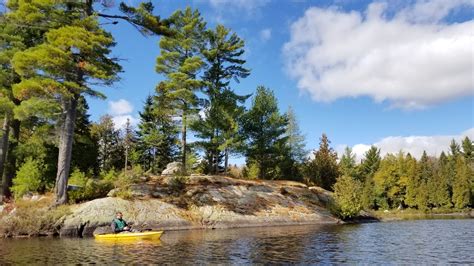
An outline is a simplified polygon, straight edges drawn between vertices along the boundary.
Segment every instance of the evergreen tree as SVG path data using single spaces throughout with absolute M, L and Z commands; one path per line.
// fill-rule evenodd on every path
M 230 87 L 230 81 L 233 80 L 239 82 L 241 78 L 246 78 L 250 72 L 248 69 L 244 68 L 245 60 L 241 59 L 244 53 L 244 41 L 238 37 L 235 33 L 231 34 L 229 30 L 222 25 L 218 25 L 215 30 L 208 30 L 205 35 L 207 46 L 202 52 L 206 60 L 206 65 L 207 69 L 204 73 L 203 79 L 206 84 L 204 91 L 206 98 L 204 102 L 204 115 L 193 125 L 193 129 L 197 132 L 197 136 L 205 140 L 197 142 L 205 151 L 207 162 L 207 172 L 212 173 L 217 173 L 220 164 L 224 159 L 224 169 L 227 170 L 228 159 L 229 153 L 236 150 L 240 145 L 241 140 L 238 136 L 239 125 L 238 121 L 245 110 L 242 105 L 249 96 L 238 96 Z
M 346 147 L 342 156 L 339 162 L 339 169 L 342 175 L 350 176 L 351 177 L 356 178 L 357 174 L 356 173 L 357 169 L 356 168 L 356 163 L 355 158 L 356 158 L 355 154 L 352 153 L 352 149 L 350 147 Z
M 418 209 L 423 210 L 427 209 L 429 206 L 429 191 L 428 189 L 429 183 L 433 175 L 433 169 L 432 164 L 430 160 L 425 151 L 424 150 L 421 158 L 419 164 L 416 165 L 418 166 L 417 173 L 416 183 L 417 189 L 417 193 L 415 199 Z
M 257 88 L 256 96 L 253 99 L 251 109 L 243 116 L 243 134 L 247 142 L 247 145 L 245 153 L 247 158 L 247 165 L 256 164 L 258 168 L 258 177 L 261 179 L 275 179 L 280 178 L 278 171 L 278 164 L 280 157 L 280 148 L 285 146 L 288 138 L 285 134 L 286 130 L 287 122 L 286 116 L 281 115 L 278 108 L 277 101 L 272 91 L 262 86 Z
M 407 156 L 407 183 L 406 187 L 405 204 L 410 207 L 415 207 L 417 206 L 417 202 L 416 200 L 418 191 L 419 183 L 419 176 L 417 173 L 417 167 L 418 169 L 417 163 L 415 158 L 413 158 L 409 153 Z
M 129 162 L 129 157 L 130 153 L 134 147 L 135 143 L 135 138 L 133 129 L 129 118 L 127 118 L 127 120 L 123 130 L 124 130 L 123 135 L 123 146 L 125 158 L 124 169 L 125 172 L 128 168 Z
M 457 157 L 460 153 L 461 155 L 461 149 L 458 143 L 453 139 L 452 140 L 449 147 L 450 149 L 450 155 L 453 157 Z
M 26 19 L 19 25 L 33 25 L 37 27 L 48 29 L 43 43 L 16 53 L 12 60 L 13 69 L 21 76 L 21 82 L 13 86 L 13 93 L 15 97 L 26 102 L 28 106 L 44 107 L 46 103 L 54 102 L 62 109 L 60 121 L 58 167 L 55 189 L 56 199 L 55 205 L 65 204 L 67 200 L 66 186 L 70 168 L 74 130 L 78 102 L 83 95 L 102 96 L 98 92 L 91 89 L 90 85 L 110 85 L 117 77 L 117 73 L 120 69 L 119 65 L 108 55 L 114 43 L 111 35 L 103 30 L 98 23 L 98 17 L 103 17 L 126 20 L 146 34 L 162 34 L 167 27 L 159 18 L 150 14 L 153 9 L 152 3 L 141 4 L 138 8 L 132 8 L 121 2 L 120 9 L 125 15 L 110 15 L 94 11 L 93 0 L 76 2 L 48 1 L 35 0 L 33 1 L 12 1 L 19 12 L 27 12 L 24 17 L 18 12 L 15 17 L 21 19 Z M 32 19 L 37 21 L 33 24 L 27 23 Z
M 91 171 L 98 175 L 99 171 L 99 165 L 97 161 L 98 155 L 98 147 L 97 140 L 92 137 L 91 130 L 91 123 L 89 119 L 87 112 L 89 108 L 85 99 L 82 96 L 79 100 L 74 130 L 74 148 L 72 152 L 71 164 L 72 168 L 76 168 L 85 173 Z
M 313 152 L 314 156 L 314 159 L 308 162 L 307 165 L 306 175 L 310 182 L 315 184 L 327 190 L 333 190 L 332 186 L 333 186 L 336 181 L 336 179 L 339 175 L 339 171 L 337 163 L 337 153 L 330 146 L 330 142 L 325 133 L 323 133 L 320 139 L 320 144 L 319 149 Z
M 124 164 L 123 156 L 124 152 L 119 130 L 115 129 L 115 125 L 110 115 L 105 115 L 100 118 L 99 123 L 93 124 L 91 128 L 91 132 L 94 137 L 98 142 L 98 162 L 100 167 L 100 171 L 107 172 L 113 169 L 121 169 Z
M 177 145 L 178 141 L 177 130 L 173 117 L 172 111 L 168 106 L 169 103 L 166 99 L 166 95 L 163 95 L 159 84 L 156 96 L 150 96 L 146 99 L 143 111 L 139 113 L 140 119 L 137 132 L 137 142 L 138 162 L 147 170 L 151 169 L 153 173 L 158 173 L 165 168 L 167 164 L 173 161 L 177 155 Z
M 288 146 L 290 153 L 290 158 L 298 163 L 302 163 L 306 159 L 307 153 L 305 146 L 306 146 L 305 141 L 305 137 L 301 134 L 298 122 L 295 114 L 292 107 L 290 106 L 287 112 L 288 123 L 287 130 L 286 134 L 288 135 Z
M 474 145 L 472 141 L 466 136 L 462 142 L 462 144 L 463 154 L 467 162 L 472 164 L 474 161 Z
M 204 65 L 200 55 L 203 45 L 203 39 L 205 24 L 199 12 L 188 7 L 183 11 L 176 11 L 170 18 L 173 22 L 171 29 L 173 37 L 163 37 L 160 41 L 160 56 L 158 56 L 156 66 L 156 73 L 165 74 L 167 79 L 164 82 L 163 91 L 173 103 L 173 108 L 179 115 L 181 119 L 181 158 L 184 169 L 186 164 L 188 120 L 190 115 L 197 113 L 199 101 L 196 91 L 203 87 L 203 82 L 198 79 L 197 75 Z
M 372 147 L 364 154 L 364 159 L 363 159 L 359 168 L 359 178 L 363 183 L 365 179 L 369 177 L 373 177 L 373 176 L 378 169 L 379 168 L 381 159 L 380 154 L 380 149 L 374 146 L 370 146 Z
M 434 174 L 434 178 L 430 188 L 430 200 L 434 206 L 439 207 L 450 207 L 452 206 L 451 202 L 451 198 L 449 193 L 450 189 L 449 178 L 450 173 L 449 172 L 449 161 L 447 157 L 444 152 L 442 152 L 438 161 L 438 165 L 435 173 Z
M 280 168 L 281 175 L 286 179 L 297 181 L 303 181 L 303 176 L 302 169 L 307 153 L 305 149 L 305 137 L 301 134 L 296 116 L 293 110 L 290 106 L 286 114 L 288 120 L 288 124 L 286 132 L 288 139 L 286 145 L 280 148 L 281 159 Z
M 378 169 L 381 161 L 380 154 L 380 149 L 374 146 L 370 146 L 372 147 L 364 154 L 365 158 L 362 161 L 358 168 L 358 179 L 363 183 L 363 187 L 362 204 L 365 209 L 374 208 L 375 206 L 376 194 L 374 188 L 374 183 L 373 176 Z
M 470 204 L 471 196 L 471 187 L 472 177 L 473 173 L 466 163 L 464 157 L 458 156 L 456 160 L 455 177 L 453 184 L 453 194 L 452 201 L 455 207 L 459 209 L 465 208 Z

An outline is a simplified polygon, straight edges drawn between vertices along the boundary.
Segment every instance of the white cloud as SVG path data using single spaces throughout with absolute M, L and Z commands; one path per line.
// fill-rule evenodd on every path
M 387 101 L 393 106 L 407 109 L 424 107 L 456 98 L 474 94 L 474 63 L 473 36 L 474 20 L 458 23 L 447 24 L 442 21 L 450 11 L 467 6 L 474 7 L 474 1 L 460 0 L 447 1 L 431 0 L 421 0 L 412 5 L 404 8 L 395 13 L 392 18 L 387 18 L 387 4 L 381 2 L 370 4 L 364 13 L 354 11 L 346 13 L 336 8 L 323 9 L 314 7 L 307 10 L 304 16 L 291 25 L 291 40 L 285 44 L 283 51 L 290 75 L 297 80 L 299 89 L 310 93 L 313 99 L 319 101 L 331 101 L 345 97 L 369 96 L 377 102 Z
M 108 106 L 109 104 L 109 113 L 112 115 L 122 115 L 130 113 L 133 111 L 133 107 L 128 101 L 124 99 L 121 99 L 117 101 L 109 101 Z
M 115 129 L 124 129 L 128 118 L 130 121 L 131 126 L 134 127 L 138 124 L 138 119 L 136 118 L 131 115 L 116 115 L 118 116 L 113 116 L 112 119 L 113 120 Z
M 226 9 L 228 10 L 237 9 L 244 10 L 251 13 L 256 11 L 258 9 L 266 5 L 271 0 L 209 0 L 209 2 L 213 8 L 222 10 Z
M 138 124 L 139 120 L 139 119 L 135 117 L 131 114 L 133 111 L 133 107 L 131 103 L 124 99 L 120 99 L 117 101 L 109 101 L 108 104 L 109 107 L 108 112 L 112 117 L 114 124 L 115 129 L 122 129 L 126 126 L 127 119 L 129 119 L 132 127 L 134 127 Z
M 264 41 L 268 41 L 271 37 L 272 33 L 272 30 L 269 28 L 267 28 L 260 31 L 260 37 L 261 41 L 266 42 Z
M 463 139 L 467 136 L 472 140 L 474 140 L 474 128 L 471 128 L 457 135 L 447 135 L 425 136 L 410 136 L 406 137 L 398 136 L 392 136 L 384 138 L 372 144 L 381 149 L 381 157 L 389 153 L 395 154 L 401 150 L 404 152 L 409 153 L 416 158 L 420 158 L 424 151 L 426 151 L 428 155 L 439 156 L 442 151 L 448 152 L 451 141 L 453 138 L 460 144 Z M 358 162 L 364 158 L 364 153 L 372 146 L 368 144 L 357 144 L 352 147 L 353 152 L 356 156 Z M 337 147 L 337 152 L 340 157 L 343 153 L 345 146 L 345 144 Z

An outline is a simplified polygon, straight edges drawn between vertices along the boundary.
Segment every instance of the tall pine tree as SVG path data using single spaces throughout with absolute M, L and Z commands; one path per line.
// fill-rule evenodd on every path
M 246 148 L 245 152 L 248 166 L 255 164 L 258 169 L 258 177 L 261 179 L 276 179 L 281 178 L 278 168 L 278 163 L 280 160 L 280 155 L 281 147 L 285 146 L 288 138 L 285 134 L 288 121 L 286 117 L 280 114 L 276 98 L 271 90 L 261 86 L 257 88 L 256 94 L 253 99 L 251 109 L 243 116 L 243 134 L 246 139 Z
M 160 56 L 157 57 L 156 64 L 156 71 L 157 73 L 166 75 L 166 80 L 163 82 L 162 93 L 167 95 L 169 100 L 173 103 L 173 108 L 179 116 L 181 120 L 181 159 L 183 167 L 183 172 L 185 172 L 187 147 L 187 137 L 189 120 L 189 116 L 195 115 L 198 110 L 199 100 L 196 92 L 203 87 L 203 82 L 198 79 L 198 74 L 204 65 L 200 53 L 203 48 L 203 40 L 205 24 L 199 12 L 188 7 L 184 11 L 180 10 L 175 12 L 170 18 L 173 23 L 171 27 L 173 37 L 163 37 L 160 41 Z

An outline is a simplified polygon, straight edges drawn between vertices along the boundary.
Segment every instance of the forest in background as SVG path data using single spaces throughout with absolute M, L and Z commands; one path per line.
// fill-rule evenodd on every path
M 127 187 L 145 173 L 159 175 L 168 163 L 179 161 L 183 167 L 181 174 L 225 174 L 236 178 L 294 180 L 332 190 L 341 216 L 352 217 L 364 209 L 416 208 L 423 211 L 435 208 L 461 209 L 474 206 L 474 168 L 473 141 L 466 137 L 460 145 L 453 140 L 448 151 L 435 158 L 424 153 L 419 160 L 403 152 L 381 156 L 378 148 L 373 146 L 359 163 L 349 148 L 339 157 L 331 147 L 328 137 L 323 134 L 318 146 L 310 157 L 293 109 L 281 112 L 276 98 L 270 88 L 259 86 L 253 95 L 238 94 L 238 82 L 251 74 L 244 61 L 245 41 L 222 24 L 210 29 L 198 10 L 188 8 L 174 12 L 169 18 L 163 19 L 153 14 L 153 5 L 145 2 L 134 8 L 121 2 L 118 14 L 100 13 L 112 10 L 113 1 L 95 1 L 9 0 L 0 18 L 0 109 L 3 118 L 2 139 L 0 147 L 0 173 L 2 177 L 2 191 L 5 198 L 21 198 L 24 194 L 54 192 L 57 205 L 103 197 L 113 187 Z M 133 25 L 143 35 L 161 35 L 155 69 L 165 80 L 156 85 L 155 93 L 147 97 L 139 114 L 140 120 L 136 128 L 127 123 L 123 129 L 116 129 L 111 116 L 105 115 L 97 122 L 89 121 L 87 97 L 106 98 L 102 88 L 112 86 L 118 80 L 121 69 L 118 58 L 114 58 L 111 51 L 115 43 L 112 35 L 101 26 L 102 21 L 114 24 L 124 21 Z M 231 155 L 244 156 L 247 163 L 242 167 L 228 164 Z M 78 190 L 67 192 L 67 184 L 77 186 Z M 187 141 L 191 133 L 196 141 Z

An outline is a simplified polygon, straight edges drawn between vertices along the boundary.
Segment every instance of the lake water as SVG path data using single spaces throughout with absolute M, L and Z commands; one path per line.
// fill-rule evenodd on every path
M 355 264 L 379 263 L 388 264 L 452 264 L 457 263 L 474 264 L 474 219 L 462 219 L 460 220 L 422 220 L 346 225 L 297 226 L 237 229 L 223 230 L 204 230 L 165 232 L 160 241 L 104 242 L 98 242 L 92 238 L 78 239 L 39 238 L 33 239 L 0 239 L 0 263 L 31 264 L 95 263 L 99 264 L 122 263 L 146 264 L 155 263 L 190 264 L 249 264 L 253 263 L 316 264 L 344 263 Z

